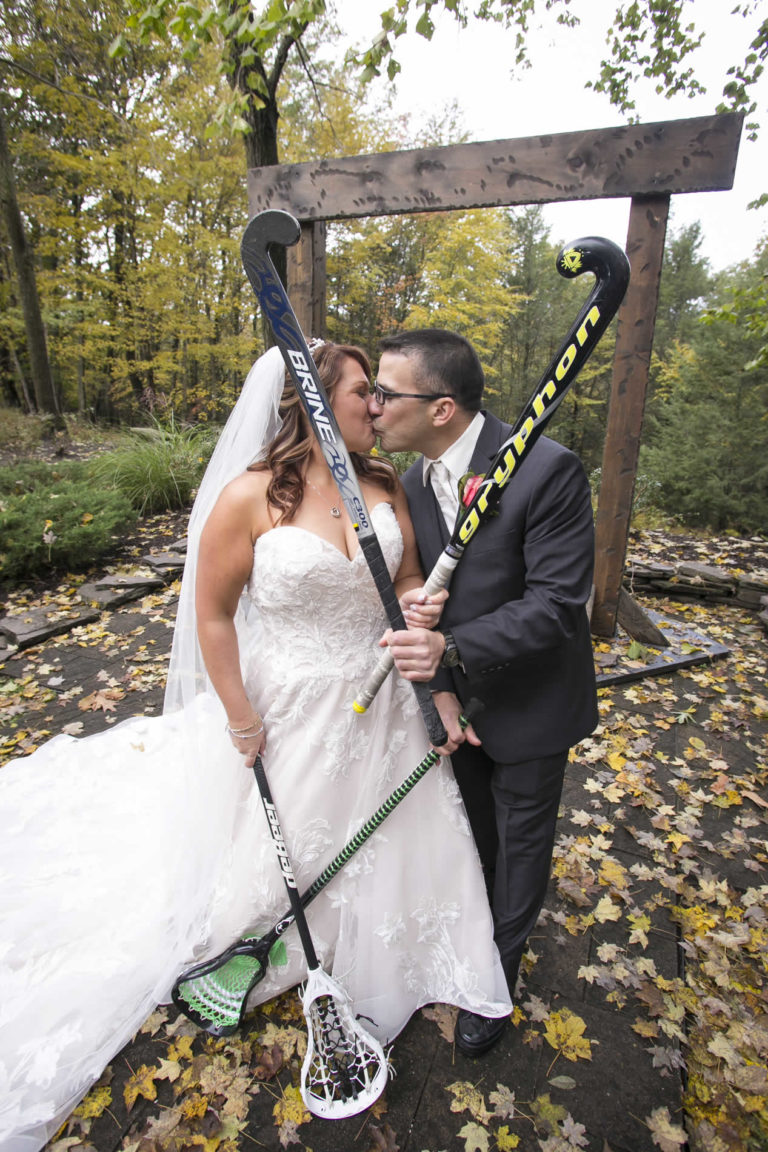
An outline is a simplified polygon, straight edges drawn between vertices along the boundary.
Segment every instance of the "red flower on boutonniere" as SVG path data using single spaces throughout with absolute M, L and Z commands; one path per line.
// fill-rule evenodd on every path
M 460 504 L 468 508 L 472 501 L 475 497 L 482 483 L 485 478 L 485 474 L 473 474 L 468 472 L 461 477 L 458 484 L 458 492 Z
M 460 522 L 464 509 L 469 507 L 487 478 L 485 474 L 474 474 L 468 471 L 460 479 L 458 483 L 459 509 L 458 517 Z M 486 515 L 491 516 L 498 516 L 498 508 L 488 509 Z

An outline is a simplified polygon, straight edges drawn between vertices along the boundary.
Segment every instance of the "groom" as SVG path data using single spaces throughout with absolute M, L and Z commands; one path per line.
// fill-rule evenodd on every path
M 591 590 L 594 543 L 589 483 L 576 455 L 542 436 L 503 495 L 497 513 L 478 529 L 455 573 L 438 631 L 417 628 L 389 634 L 388 640 L 397 668 L 406 679 L 430 682 L 449 737 L 448 746 L 483 866 L 494 915 L 495 937 L 512 997 L 526 941 L 541 911 L 549 877 L 557 814 L 569 748 L 592 731 L 598 719 L 590 630 L 585 606 Z M 512 429 L 481 408 L 485 378 L 474 348 L 458 334 L 437 328 L 398 333 L 384 339 L 376 385 L 369 406 L 383 450 L 424 453 L 403 478 L 425 574 L 430 572 L 453 528 L 459 507 L 459 480 L 468 473 L 483 474 Z M 490 1049 L 502 1035 L 507 1020 L 487 1019 L 462 1010 L 456 1022 L 455 1043 L 463 1053 L 478 1056 Z M 460 709 L 474 694 L 486 704 L 480 718 L 462 734 L 457 721 Z

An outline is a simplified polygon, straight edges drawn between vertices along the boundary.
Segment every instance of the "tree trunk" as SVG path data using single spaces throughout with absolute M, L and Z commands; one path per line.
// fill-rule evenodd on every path
M 277 47 L 270 72 L 266 73 L 264 61 L 258 56 L 246 63 L 242 61 L 243 45 L 233 38 L 228 44 L 232 70 L 229 77 L 231 85 L 248 99 L 243 115 L 250 129 L 244 136 L 247 169 L 278 165 L 279 161 L 278 144 L 278 123 L 277 88 L 288 57 L 292 48 L 307 26 L 306 21 L 297 31 L 296 36 L 284 36 Z M 282 282 L 285 286 L 287 282 L 286 268 L 287 264 L 285 249 L 275 248 L 270 255 Z M 257 78 L 257 88 L 252 87 L 253 78 Z
M 52 377 L 37 287 L 32 253 L 27 242 L 17 197 L 11 157 L 9 152 L 4 119 L 0 111 L 0 197 L 4 219 L 11 244 L 26 332 L 28 354 L 37 410 L 54 416 L 54 427 L 58 430 L 66 431 L 66 424 L 62 416 Z

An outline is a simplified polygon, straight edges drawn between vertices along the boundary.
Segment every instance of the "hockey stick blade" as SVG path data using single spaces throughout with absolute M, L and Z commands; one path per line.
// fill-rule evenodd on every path
M 517 473 L 619 308 L 629 281 L 629 261 L 621 248 L 603 237 L 587 237 L 565 246 L 558 255 L 556 264 L 559 274 L 570 280 L 587 272 L 595 275 L 595 284 L 564 341 L 490 466 L 472 501 L 465 509 L 461 509 L 451 538 L 437 561 L 424 586 L 427 594 L 432 595 L 448 585 L 467 545 L 479 527 L 494 511 L 505 487 Z M 354 710 L 360 714 L 366 711 L 393 666 L 392 654 L 385 648 L 377 665 L 353 703 Z
M 254 216 L 246 227 L 241 244 L 242 262 L 251 285 L 274 335 L 303 407 L 355 529 L 360 546 L 392 629 L 397 631 L 406 629 L 405 620 L 360 488 L 352 462 L 303 334 L 268 252 L 272 243 L 294 245 L 300 237 L 299 222 L 288 213 L 280 210 L 268 210 Z M 412 685 L 431 743 L 439 748 L 446 743 L 447 737 L 427 684 L 414 682 Z

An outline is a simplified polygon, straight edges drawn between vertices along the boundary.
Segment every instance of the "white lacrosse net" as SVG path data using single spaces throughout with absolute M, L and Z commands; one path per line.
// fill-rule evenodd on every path
M 320 968 L 310 971 L 302 997 L 303 1006 L 308 1028 L 308 1043 L 301 1076 L 301 1092 L 308 1110 L 317 1116 L 330 1119 L 339 1119 L 357 1114 L 372 1105 L 384 1090 L 387 1078 L 387 1062 L 382 1048 L 378 1041 L 365 1031 L 353 1015 L 349 998 L 345 991 Z

